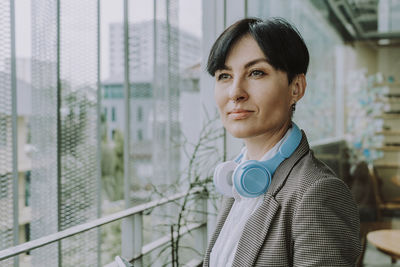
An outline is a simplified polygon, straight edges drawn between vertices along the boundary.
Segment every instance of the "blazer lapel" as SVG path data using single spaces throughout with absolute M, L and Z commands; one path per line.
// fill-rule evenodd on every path
M 233 265 L 238 267 L 245 266 L 253 266 L 256 259 L 259 251 L 264 241 L 270 227 L 270 225 L 275 215 L 279 209 L 279 204 L 270 193 L 266 193 L 263 203 L 260 206 L 251 216 L 245 226 L 241 237 L 239 241 L 236 253 L 234 258 Z
M 241 267 L 242 266 L 253 266 L 257 258 L 259 251 L 264 243 L 274 217 L 278 211 L 280 206 L 279 202 L 276 201 L 275 197 L 276 195 L 284 185 L 287 178 L 295 164 L 309 151 L 309 146 L 304 131 L 303 134 L 302 140 L 295 152 L 278 167 L 272 179 L 271 184 L 266 194 L 265 194 L 263 202 L 257 210 L 251 215 L 244 228 L 243 233 L 239 241 L 236 253 L 234 259 L 233 266 Z
M 220 214 L 219 218 L 217 219 L 216 228 L 211 238 L 207 248 L 205 257 L 203 262 L 203 266 L 209 266 L 209 259 L 211 251 L 216 241 L 225 222 L 232 206 L 234 202 L 234 198 L 224 198 L 222 202 L 220 210 L 222 211 Z

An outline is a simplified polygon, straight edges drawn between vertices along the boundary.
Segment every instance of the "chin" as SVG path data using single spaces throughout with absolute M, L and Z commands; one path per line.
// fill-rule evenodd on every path
M 242 138 L 240 139 L 247 138 L 254 136 L 254 134 L 253 132 L 248 130 L 249 129 L 236 129 L 233 127 L 225 127 L 225 128 L 229 134 L 236 138 Z

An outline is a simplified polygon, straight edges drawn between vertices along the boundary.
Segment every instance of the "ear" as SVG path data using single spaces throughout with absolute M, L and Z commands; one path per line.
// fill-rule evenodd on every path
M 306 82 L 306 78 L 304 74 L 298 74 L 293 80 L 289 87 L 292 99 L 292 101 L 298 102 L 303 96 L 304 96 L 307 83 Z

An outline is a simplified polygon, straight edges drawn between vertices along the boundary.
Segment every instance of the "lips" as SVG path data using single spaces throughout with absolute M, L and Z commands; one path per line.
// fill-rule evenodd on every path
M 252 115 L 253 111 L 249 110 L 241 109 L 235 109 L 229 112 L 228 113 L 228 117 L 232 119 L 237 120 L 245 119 Z

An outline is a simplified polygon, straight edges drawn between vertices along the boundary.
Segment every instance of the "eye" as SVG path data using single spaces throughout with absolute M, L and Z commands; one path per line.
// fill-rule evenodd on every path
M 225 73 L 222 73 L 218 75 L 217 78 L 218 81 L 222 80 L 226 80 L 230 78 L 231 76 L 229 74 Z
M 266 73 L 264 71 L 258 70 L 254 70 L 250 72 L 250 76 L 257 77 L 261 77 L 265 75 Z

